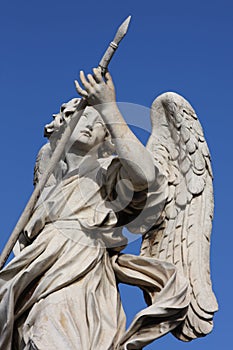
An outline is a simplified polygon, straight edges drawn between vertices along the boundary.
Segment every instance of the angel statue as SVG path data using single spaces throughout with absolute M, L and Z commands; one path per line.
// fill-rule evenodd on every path
M 187 341 L 207 335 L 212 329 L 214 313 L 217 309 L 217 303 L 211 285 L 209 263 L 210 238 L 213 210 L 212 175 L 208 148 L 199 122 L 193 109 L 185 99 L 174 93 L 165 93 L 154 100 L 151 110 L 152 133 L 145 148 L 128 126 L 118 108 L 113 81 L 108 71 L 103 77 L 99 68 L 94 68 L 92 74 L 80 73 L 80 83 L 76 81 L 76 89 L 79 95 L 87 101 L 88 105 L 84 110 L 68 143 L 62 159 L 49 179 L 36 205 L 28 223 L 19 238 L 14 258 L 0 273 L 0 350 L 54 350 L 118 350 L 141 349 L 156 339 L 170 332 L 180 340 Z M 53 122 L 45 126 L 45 133 L 49 140 L 40 151 L 36 162 L 34 182 L 38 182 L 81 98 L 75 98 L 61 106 L 60 112 L 54 116 Z M 128 329 L 117 283 L 125 283 L 139 287 L 143 291 L 146 304 L 144 309 L 137 313 Z M 123 226 L 133 233 L 142 236 L 141 256 L 121 253 L 128 241 L 123 234 Z

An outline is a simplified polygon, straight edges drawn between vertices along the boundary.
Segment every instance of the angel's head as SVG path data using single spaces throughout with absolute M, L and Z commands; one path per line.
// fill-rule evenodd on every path
M 104 146 L 110 142 L 111 142 L 110 134 L 103 120 L 98 112 L 92 107 L 86 107 L 81 116 L 77 124 L 77 125 L 72 134 L 69 141 L 69 147 L 74 153 L 76 150 L 85 154 L 91 152 L 98 152 L 98 155 L 101 156 L 100 151 L 104 151 Z
M 114 146 L 111 140 L 110 133 L 105 124 L 103 120 L 97 110 L 92 107 L 87 106 L 83 112 L 77 125 L 70 138 L 68 148 L 69 149 L 80 151 L 84 153 L 84 154 L 93 151 L 97 151 L 99 157 L 106 157 L 114 153 Z M 76 109 L 80 99 L 75 98 L 62 105 L 59 113 L 53 115 L 54 120 L 49 124 L 46 125 L 44 134 L 50 141 L 52 148 L 55 148 L 60 132 L 69 121 L 73 113 Z

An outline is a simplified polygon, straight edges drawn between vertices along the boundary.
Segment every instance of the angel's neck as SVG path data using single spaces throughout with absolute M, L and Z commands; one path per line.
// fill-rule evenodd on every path
M 66 156 L 66 160 L 68 167 L 68 172 L 70 172 L 78 168 L 80 163 L 83 159 L 83 156 L 81 155 L 77 155 L 74 153 L 67 153 Z
M 66 155 L 66 160 L 68 168 L 68 173 L 69 173 L 79 168 L 80 163 L 84 161 L 85 161 L 85 156 L 87 156 L 86 152 L 85 154 L 69 152 Z M 92 154 L 92 156 L 90 152 L 88 154 L 89 157 L 93 158 L 93 160 L 96 159 L 96 154 Z

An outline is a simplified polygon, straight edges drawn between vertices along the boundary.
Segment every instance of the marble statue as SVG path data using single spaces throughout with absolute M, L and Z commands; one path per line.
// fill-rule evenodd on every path
M 93 73 L 86 76 L 80 71 L 80 83 L 76 81 L 76 88 L 79 95 L 88 102 L 68 143 L 62 159 L 49 179 L 31 216 L 15 247 L 15 257 L 0 273 L 0 350 L 26 350 L 39 349 L 76 350 L 118 350 L 141 349 L 156 339 L 170 332 L 180 340 L 187 341 L 207 335 L 213 328 L 213 314 L 217 309 L 217 303 L 211 285 L 209 263 L 210 237 L 213 211 L 212 176 L 209 152 L 200 124 L 193 109 L 185 99 L 174 93 L 165 93 L 154 100 L 151 110 L 152 131 L 147 146 L 143 146 L 127 125 L 117 106 L 114 85 L 109 71 L 102 77 L 100 69 L 94 68 Z M 62 134 L 80 101 L 76 98 L 62 105 L 59 113 L 55 115 L 53 122 L 45 126 L 45 134 L 50 140 L 40 151 L 36 161 L 34 183 L 39 181 Z M 136 286 L 143 290 L 147 306 L 137 314 L 127 330 L 125 317 L 118 288 L 120 282 Z M 127 242 L 122 232 L 123 226 L 133 233 L 142 235 L 141 255 L 137 256 L 121 253 Z

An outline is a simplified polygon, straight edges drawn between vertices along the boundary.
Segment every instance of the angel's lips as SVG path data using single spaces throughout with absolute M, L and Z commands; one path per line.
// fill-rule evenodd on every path
M 92 135 L 90 131 L 88 130 L 81 130 L 80 133 L 86 136 L 91 137 Z

